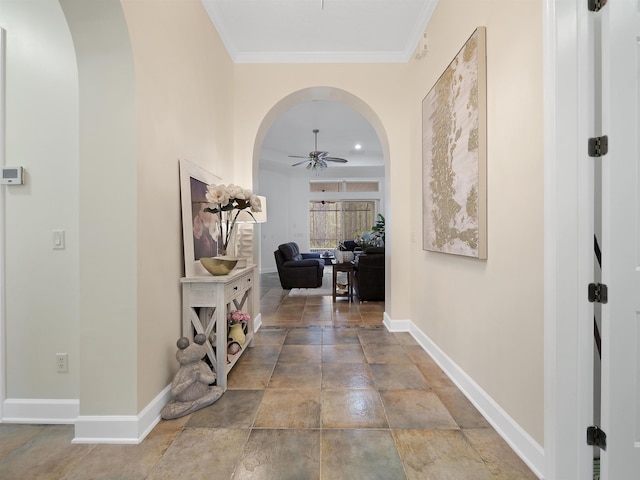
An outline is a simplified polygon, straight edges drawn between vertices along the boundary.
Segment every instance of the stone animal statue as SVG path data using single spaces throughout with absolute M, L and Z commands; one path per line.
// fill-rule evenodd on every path
M 216 375 L 209 366 L 202 360 L 206 354 L 205 335 L 199 334 L 194 337 L 194 342 L 190 343 L 189 338 L 183 337 L 177 341 L 178 350 L 176 354 L 176 359 L 181 364 L 172 382 L 171 389 L 172 400 L 161 410 L 161 418 L 166 419 L 174 419 L 191 413 L 212 404 L 220 398 L 224 392 L 224 388 L 212 385 L 216 379 Z

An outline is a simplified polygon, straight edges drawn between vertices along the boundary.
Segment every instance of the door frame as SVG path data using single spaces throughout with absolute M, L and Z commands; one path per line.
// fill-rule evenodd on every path
M 593 309 L 587 300 L 587 286 L 593 277 L 593 162 L 588 158 L 586 148 L 593 124 L 593 93 L 592 58 L 589 53 L 589 44 L 592 34 L 586 0 L 543 0 L 544 139 L 544 204 L 544 299 L 545 413 L 544 424 L 545 480 L 563 480 L 592 478 L 592 447 L 586 446 L 586 429 L 593 421 Z
M 4 195 L 4 190 L 0 196 L 0 419 L 3 419 L 3 406 L 6 399 L 6 332 L 6 307 L 5 296 L 6 292 L 5 273 L 5 249 L 4 240 L 5 236 Z M 5 110 L 6 48 L 6 30 L 0 27 L 0 166 L 6 166 L 5 154 L 6 144 Z

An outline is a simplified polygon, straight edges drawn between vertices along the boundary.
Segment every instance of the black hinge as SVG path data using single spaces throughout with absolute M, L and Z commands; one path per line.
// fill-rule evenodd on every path
M 607 285 L 603 284 L 595 283 L 591 283 L 588 287 L 588 298 L 589 302 L 594 303 L 594 302 L 604 304 L 608 303 L 608 289 Z
M 591 157 L 600 157 L 608 153 L 608 136 L 604 135 L 605 136 L 589 138 L 588 143 L 588 155 Z
M 597 12 L 603 8 L 606 4 L 608 0 L 588 0 L 588 10 L 590 11 Z
M 606 433 L 602 430 L 597 426 L 591 426 L 587 428 L 587 444 L 591 446 L 596 446 L 605 451 L 607 446 L 606 443 Z

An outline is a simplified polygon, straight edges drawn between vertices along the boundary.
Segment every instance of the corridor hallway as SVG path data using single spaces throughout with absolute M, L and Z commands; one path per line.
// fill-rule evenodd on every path
M 228 389 L 219 401 L 184 418 L 160 422 L 140 445 L 74 445 L 72 425 L 0 425 L 0 479 L 49 479 L 170 479 L 189 480 L 212 479 L 385 480 L 416 479 L 528 480 L 537 478 L 491 427 L 408 333 L 388 333 L 382 324 L 383 303 L 332 302 L 330 297 L 292 297 L 282 290 L 275 275 L 262 275 L 261 306 L 264 324 L 255 336 L 253 348 L 248 349 L 230 373 Z

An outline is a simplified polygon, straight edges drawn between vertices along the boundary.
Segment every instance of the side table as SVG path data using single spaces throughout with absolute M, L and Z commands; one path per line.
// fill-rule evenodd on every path
M 207 357 L 217 376 L 216 384 L 226 390 L 227 384 L 227 375 L 240 357 L 253 342 L 253 318 L 256 312 L 253 307 L 257 304 L 257 290 L 254 286 L 255 265 L 249 265 L 245 268 L 232 270 L 227 276 L 211 276 L 186 277 L 181 279 L 182 289 L 182 335 L 193 341 L 195 334 L 201 333 L 206 336 Z M 231 355 L 227 353 L 228 337 L 227 313 L 233 310 L 243 310 L 251 316 L 248 323 L 245 343 L 237 354 Z
M 353 281 L 354 267 L 353 263 L 349 262 L 343 263 L 337 263 L 333 264 L 333 280 L 332 285 L 333 301 L 336 301 L 336 297 L 347 297 L 351 302 L 353 297 Z M 338 291 L 337 278 L 337 272 L 345 272 L 347 282 L 346 287 L 346 291 Z

